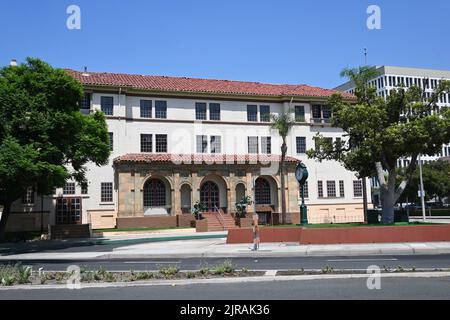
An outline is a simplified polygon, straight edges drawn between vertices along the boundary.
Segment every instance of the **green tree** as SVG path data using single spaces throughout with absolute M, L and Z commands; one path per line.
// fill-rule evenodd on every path
M 344 99 L 341 94 L 336 94 L 331 97 L 328 102 L 332 109 L 332 125 L 343 129 L 346 134 L 346 138 L 341 141 L 331 142 L 319 135 L 316 138 L 317 149 L 308 151 L 309 156 L 320 160 L 338 160 L 349 170 L 360 173 L 364 176 L 376 175 L 379 181 L 382 206 L 382 223 L 389 224 L 394 222 L 394 206 L 408 184 L 416 168 L 419 155 L 436 155 L 441 149 L 442 145 L 450 142 L 450 110 L 445 108 L 440 111 L 437 105 L 440 96 L 449 92 L 450 82 L 442 80 L 428 99 L 422 89 L 415 86 L 408 88 L 402 87 L 391 90 L 390 94 L 387 99 L 377 96 L 373 93 L 374 88 L 364 91 L 357 87 L 356 93 L 357 99 L 356 103 Z M 396 181 L 398 177 L 397 163 L 400 158 L 410 158 L 411 160 L 400 182 Z M 364 66 L 363 72 L 371 69 Z M 353 71 L 359 73 L 362 69 Z
M 28 58 L 26 63 L 19 66 L 11 66 L 0 69 L 0 145 L 0 204 L 3 208 L 0 224 L 0 240 L 4 238 L 6 224 L 10 213 L 12 203 L 21 197 L 28 187 L 33 187 L 38 194 L 45 195 L 51 194 L 54 187 L 62 187 L 68 179 L 72 178 L 81 185 L 86 185 L 86 163 L 92 162 L 99 166 L 107 164 L 110 153 L 108 131 L 103 113 L 97 112 L 86 116 L 79 112 L 83 91 L 82 85 L 63 70 L 54 68 L 39 59 Z
M 282 139 L 280 169 L 279 167 L 281 190 L 282 190 L 281 194 L 282 224 L 286 224 L 286 205 L 285 182 L 285 160 L 288 148 L 287 146 L 286 139 L 291 129 L 295 124 L 295 120 L 291 117 L 292 111 L 291 109 L 278 115 L 271 115 L 271 129 L 276 130 Z

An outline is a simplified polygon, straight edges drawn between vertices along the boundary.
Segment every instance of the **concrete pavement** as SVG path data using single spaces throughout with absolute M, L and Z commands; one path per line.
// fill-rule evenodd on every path
M 319 256 L 358 256 L 363 255 L 367 256 L 374 255 L 405 255 L 450 254 L 450 242 L 414 243 L 370 244 L 315 245 L 301 245 L 294 243 L 264 243 L 260 245 L 260 251 L 252 251 L 252 244 L 226 244 L 226 238 L 214 238 L 212 239 L 194 239 L 179 241 L 132 243 L 120 242 L 110 246 L 94 245 L 67 250 L 29 250 L 22 253 L 0 251 L 0 261 L 15 260 L 100 260 L 160 258 L 195 258 L 218 257 L 226 258 L 239 257 L 296 257 Z

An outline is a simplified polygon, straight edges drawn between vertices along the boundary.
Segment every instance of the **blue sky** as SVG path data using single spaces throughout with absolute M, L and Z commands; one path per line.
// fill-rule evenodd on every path
M 0 65 L 7 65 L 12 57 L 21 62 L 28 56 L 39 57 L 55 66 L 80 70 L 86 65 L 92 71 L 100 71 L 257 81 L 273 83 L 304 83 L 325 87 L 333 87 L 343 82 L 339 75 L 343 67 L 364 65 L 363 48 L 368 48 L 368 63 L 374 65 L 393 65 L 442 69 L 450 69 L 449 13 L 450 0 L 339 0 L 174 0 L 0 0 L 0 27 L 2 38 L 0 46 Z M 370 30 L 366 27 L 367 7 L 373 3 L 381 7 L 382 30 Z M 81 7 L 81 30 L 66 29 L 66 9 L 71 3 Z

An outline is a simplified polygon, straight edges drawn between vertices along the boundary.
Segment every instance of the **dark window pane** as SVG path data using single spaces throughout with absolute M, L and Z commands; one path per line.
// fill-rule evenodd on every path
M 167 135 L 157 135 L 155 136 L 156 148 L 156 152 L 159 153 L 166 153 L 167 151 Z
M 270 106 L 269 106 L 264 105 L 260 106 L 260 121 L 263 122 L 270 122 Z
M 167 101 L 155 101 L 155 118 L 164 119 L 168 118 L 167 117 Z
M 271 154 L 271 137 L 261 137 L 262 153 L 265 154 Z
M 110 151 L 113 151 L 114 147 L 114 136 L 112 132 L 109 132 L 109 143 Z
M 63 194 L 66 195 L 74 195 L 75 193 L 75 183 L 71 182 L 68 183 L 67 182 L 63 189 Z
M 152 135 L 150 134 L 141 134 L 141 152 L 150 153 L 152 152 Z
M 101 111 L 105 113 L 105 115 L 113 115 L 113 111 L 114 101 L 113 97 L 101 97 Z
M 211 148 L 211 153 L 215 154 L 213 153 L 219 154 L 222 152 L 221 149 L 221 136 L 211 136 L 210 140 L 211 140 L 210 144 Z
M 257 120 L 257 106 L 255 105 L 248 105 L 247 108 L 247 120 L 252 122 L 256 122 Z
M 91 94 L 89 93 L 85 93 L 83 98 L 81 102 L 80 108 L 84 110 L 90 110 L 91 104 Z
M 196 120 L 207 120 L 207 104 L 205 103 L 196 103 Z
M 101 183 L 101 202 L 113 202 L 113 184 L 109 182 L 107 183 Z
M 210 103 L 210 120 L 215 120 L 217 121 L 221 120 L 221 116 L 220 112 L 221 112 L 220 104 L 214 103 Z
M 143 118 L 152 118 L 152 101 L 150 100 L 141 100 L 140 103 L 140 117 Z
M 296 144 L 297 154 L 305 154 L 306 152 L 306 138 L 304 137 L 297 137 L 296 140 Z
M 295 121 L 298 122 L 304 122 L 305 120 L 305 107 L 303 106 L 295 106 Z

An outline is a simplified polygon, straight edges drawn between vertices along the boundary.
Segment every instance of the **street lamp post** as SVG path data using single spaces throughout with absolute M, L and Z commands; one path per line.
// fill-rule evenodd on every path
M 419 162 L 420 180 L 420 193 L 422 209 L 423 219 L 424 223 L 426 221 L 426 217 L 425 198 L 425 194 L 423 181 L 423 177 L 422 164 L 421 155 L 419 155 Z
M 295 174 L 300 186 L 301 201 L 300 212 L 301 215 L 300 220 L 301 225 L 306 225 L 308 224 L 307 211 L 307 207 L 305 204 L 304 196 L 304 192 L 305 184 L 308 178 L 308 171 L 306 167 L 303 163 L 299 162 L 296 168 L 296 170 Z

